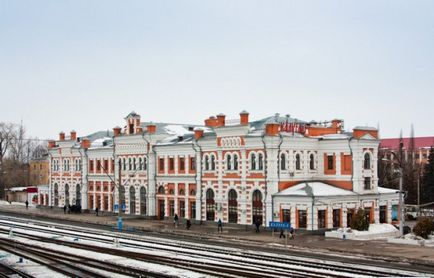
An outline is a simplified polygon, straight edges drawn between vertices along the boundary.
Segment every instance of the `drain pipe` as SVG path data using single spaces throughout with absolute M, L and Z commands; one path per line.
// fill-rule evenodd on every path
M 201 180 L 199 184 L 197 184 L 198 171 L 198 167 L 194 167 L 196 168 L 195 173 L 196 191 L 196 193 L 199 188 L 200 194 L 200 198 L 201 202 L 202 202 L 203 195 L 201 183 Z M 200 160 L 202 157 L 202 149 L 200 145 L 199 146 L 198 141 L 199 140 L 195 139 L 192 144 L 192 148 L 194 149 L 195 153 L 195 155 L 198 151 L 195 147 L 196 145 L 199 149 L 199 154 Z M 200 225 L 202 225 L 202 217 L 201 208 L 199 210 L 199 217 Z M 197 210 L 196 208 L 196 212 L 197 214 Z M 194 162 L 197 163 L 197 161 Z M 198 204 L 196 203 L 195 203 L 196 205 Z M 201 207 L 202 207 L 202 205 L 201 203 Z

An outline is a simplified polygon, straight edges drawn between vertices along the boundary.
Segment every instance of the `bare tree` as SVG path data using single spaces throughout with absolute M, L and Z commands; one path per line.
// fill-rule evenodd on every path
M 12 143 L 14 130 L 14 126 L 15 125 L 6 123 L 0 122 L 0 197 L 3 197 L 5 186 L 4 178 L 5 168 L 4 162 L 5 158 L 7 155 Z

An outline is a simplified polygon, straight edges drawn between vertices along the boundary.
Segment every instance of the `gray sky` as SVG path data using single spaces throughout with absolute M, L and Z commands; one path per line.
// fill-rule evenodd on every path
M 279 113 L 308 121 L 343 118 L 347 129 L 359 125 L 380 126 L 382 137 L 397 137 L 402 127 L 405 136 L 409 134 L 410 126 L 414 122 L 416 136 L 434 135 L 434 50 L 434 1 L 378 1 L 251 1 L 86 1 L 18 1 L 0 0 L 0 121 L 18 122 L 22 119 L 30 135 L 42 138 L 56 138 L 59 131 L 77 130 L 79 136 L 123 124 L 123 117 L 133 110 L 141 115 L 143 121 L 150 121 L 201 124 L 206 117 L 223 112 L 230 118 L 237 118 L 241 110 L 249 110 L 252 120 Z

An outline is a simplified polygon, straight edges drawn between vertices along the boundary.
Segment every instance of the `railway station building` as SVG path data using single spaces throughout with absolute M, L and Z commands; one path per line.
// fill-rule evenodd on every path
M 115 212 L 122 210 L 127 214 L 160 219 L 172 217 L 176 214 L 181 218 L 214 222 L 220 219 L 224 222 L 245 225 L 258 221 L 267 226 L 270 221 L 287 221 L 297 229 L 317 230 L 345 227 L 357 208 L 363 207 L 372 223 L 390 223 L 395 220 L 398 209 L 398 192 L 378 186 L 377 161 L 379 143 L 378 130 L 370 127 L 357 127 L 348 132 L 343 129 L 343 120 L 333 120 L 325 123 L 307 122 L 276 114 L 260 120 L 250 121 L 248 112 L 242 111 L 237 119 L 228 119 L 222 114 L 207 118 L 201 126 L 194 125 L 142 122 L 140 115 L 133 112 L 126 116 L 124 127 L 116 127 L 110 132 L 99 132 L 79 138 L 74 130 L 67 136 L 62 132 L 57 140 L 49 142 L 50 171 L 49 202 L 51 206 L 78 205 L 85 209 Z

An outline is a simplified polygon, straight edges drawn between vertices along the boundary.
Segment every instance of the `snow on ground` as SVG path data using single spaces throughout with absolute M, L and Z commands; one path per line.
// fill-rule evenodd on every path
M 356 240 L 365 240 L 382 239 L 386 238 L 395 237 L 399 235 L 399 231 L 391 224 L 369 224 L 369 231 L 361 231 L 353 230 L 349 228 L 341 228 L 337 230 L 324 233 L 327 238 L 334 238 Z
M 14 205 L 25 206 L 25 203 L 24 202 L 20 203 L 22 202 L 12 202 L 10 203 L 6 201 L 2 200 L 0 200 L 0 205 L 4 205 L 9 206 Z M 29 207 L 35 207 L 35 205 L 30 203 L 29 201 Z
M 434 247 L 434 235 L 429 236 L 428 239 L 424 239 L 411 233 L 406 235 L 402 238 L 401 237 L 395 238 L 389 238 L 388 241 L 390 243 L 404 244 L 411 245 L 416 245 L 430 247 Z
M 121 265 L 124 265 L 130 267 L 135 267 L 143 270 L 147 270 L 156 273 L 171 275 L 178 277 L 193 277 L 191 278 L 208 277 L 197 273 L 182 269 L 178 269 L 168 266 L 145 262 L 137 260 L 125 258 L 120 256 L 117 256 L 90 251 L 68 247 L 66 246 L 40 242 L 23 238 L 15 237 L 12 239 L 20 243 L 30 244 L 36 246 L 48 248 L 54 251 L 63 252 L 82 256 L 90 258 L 97 258 L 102 261 L 116 262 Z M 0 234 L 0 238 L 5 238 L 10 239 L 8 235 Z M 123 277 L 123 275 L 115 276 L 112 273 L 111 277 Z M 95 243 L 95 246 L 98 246 L 102 243 Z M 21 229 L 15 229 L 18 231 L 22 232 Z
M 196 250 L 188 249 L 188 247 L 182 246 L 177 247 L 163 246 L 163 244 L 157 242 L 153 243 L 141 242 L 136 239 L 124 239 L 120 239 L 120 246 L 117 246 L 112 243 L 104 243 L 92 241 L 84 239 L 79 239 L 79 243 L 111 248 L 115 248 L 147 254 L 157 255 L 161 256 L 194 261 L 204 263 L 219 263 L 222 267 L 233 266 L 231 261 L 234 257 L 228 254 L 221 254 L 210 251 Z M 59 236 L 47 233 L 50 230 L 60 232 L 56 228 L 45 228 L 45 232 L 36 232 L 23 230 L 15 227 L 13 231 L 26 233 L 40 236 L 51 237 L 55 236 L 57 239 L 71 242 L 77 240 L 72 236 Z M 243 261 L 243 264 L 247 264 L 252 267 L 253 270 L 261 270 L 255 264 L 258 260 L 246 257 L 244 258 L 236 257 L 237 260 Z M 301 271 L 318 271 L 317 268 L 303 266 L 291 265 L 290 268 Z M 251 252 L 244 250 L 233 248 L 226 248 L 237 253 L 253 253 L 258 256 L 258 252 Z M 289 265 L 275 262 L 269 262 L 269 267 L 289 267 Z M 140 263 L 137 265 L 137 262 L 125 262 L 126 258 L 117 260 L 120 263 L 125 263 L 129 265 L 133 265 L 140 267 Z M 309 263 L 331 263 L 323 260 L 313 259 L 309 259 Z M 323 273 L 331 275 L 335 275 L 340 273 L 329 270 L 319 270 Z M 285 256 L 289 263 L 293 260 L 299 258 L 289 255 Z M 113 243 L 113 234 L 112 237 L 106 236 L 96 236 L 100 239 L 110 239 Z M 141 245 L 141 248 L 126 247 L 129 244 Z M 343 267 L 354 265 L 343 263 L 337 263 Z M 266 256 L 274 256 L 271 253 L 259 252 Z M 209 249 L 209 246 L 198 244 L 194 244 L 195 246 L 199 245 Z M 159 247 L 164 247 L 166 250 L 157 251 Z M 186 251 L 192 253 L 189 255 L 182 255 Z M 213 256 L 214 258 L 207 258 L 207 256 Z M 7 229 L 7 227 L 2 227 L 2 229 Z M 180 242 L 174 241 L 172 243 L 178 243 Z M 164 240 L 168 242 L 173 240 Z M 31 227 L 35 225 L 27 225 Z M 336 265 L 335 261 L 332 265 Z M 371 270 L 375 270 L 374 266 Z
M 201 262 L 205 260 L 212 261 L 208 259 L 203 257 L 211 254 L 213 257 L 212 262 L 220 261 L 222 265 L 227 265 L 225 261 L 234 257 L 229 254 L 220 254 L 212 251 L 215 246 L 210 246 L 205 244 L 186 242 L 163 238 L 158 238 L 150 236 L 128 235 L 122 233 L 106 232 L 94 229 L 55 224 L 57 228 L 53 227 L 51 222 L 36 221 L 39 225 L 32 223 L 19 223 L 8 220 L 0 220 L 0 223 L 15 225 L 14 231 L 18 231 L 49 238 L 55 237 L 67 241 L 76 241 L 77 236 L 81 235 L 95 237 L 96 240 L 109 240 L 111 243 L 104 243 L 92 241 L 86 239 L 77 239 L 82 243 L 114 248 L 122 248 L 122 250 L 129 250 L 142 253 L 180 258 L 182 257 L 190 260 L 193 256 Z M 261 252 L 235 248 L 231 247 L 218 247 L 220 251 L 225 250 L 239 254 L 249 254 L 269 256 L 276 256 L 273 253 Z M 378 225 L 372 224 L 370 228 L 370 232 L 377 233 L 390 231 L 397 228 L 391 225 Z M 331 263 L 336 266 L 337 262 L 316 259 L 308 259 L 312 263 Z M 282 258 L 287 259 L 289 264 L 293 260 L 300 259 L 299 257 L 287 255 L 282 255 Z M 25 227 L 31 227 L 45 229 L 41 232 L 26 231 Z M 255 266 L 256 261 L 247 257 L 243 258 L 244 262 Z M 189 249 L 188 246 L 195 246 L 209 249 L 209 251 L 195 250 Z M 122 246 L 118 247 L 113 245 L 113 239 L 119 237 Z M 403 275 L 414 276 L 424 276 L 417 273 L 407 272 Z M 124 245 L 135 244 L 142 246 L 139 248 L 131 248 Z M 190 256 L 178 254 L 185 251 L 191 252 Z M 75 229 L 81 231 L 63 231 L 61 227 L 68 229 Z M 346 266 L 352 266 L 352 264 L 344 263 L 339 263 L 339 265 Z M 372 270 L 380 270 L 383 268 L 373 267 L 368 267 Z M 281 264 L 276 263 L 269 266 L 281 267 Z M 52 227 L 39 226 L 41 222 Z M 53 232 L 62 233 L 64 236 L 54 235 Z M 308 268 L 300 266 L 299 270 L 309 270 Z M 9 227 L 0 227 L 2 230 L 9 230 Z M 157 252 L 158 247 L 166 249 Z M 98 235 L 90 235 L 91 232 L 100 234 Z M 177 246 L 168 246 L 165 244 L 174 244 Z M 24 229 L 18 229 L 22 224 Z M 142 241 L 147 240 L 152 241 L 152 243 Z M 74 233 L 74 235 L 69 235 L 66 233 Z M 404 271 L 398 271 L 401 275 Z M 239 261 L 239 256 L 235 258 Z M 288 267 L 287 263 L 284 267 Z M 392 274 L 398 272 L 390 272 Z M 356 256 L 359 259 L 364 259 Z
M 37 278 L 49 278 L 54 277 L 58 278 L 69 277 L 62 274 L 53 271 L 47 267 L 43 266 L 31 261 L 24 258 L 22 262 L 19 262 L 20 257 L 0 250 L 0 261 L 4 264 Z

